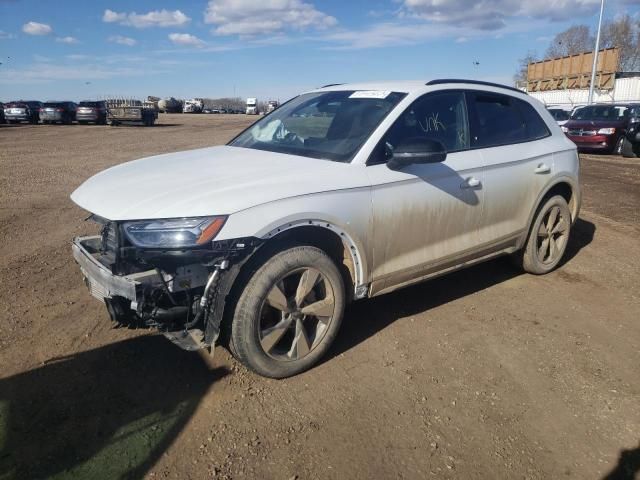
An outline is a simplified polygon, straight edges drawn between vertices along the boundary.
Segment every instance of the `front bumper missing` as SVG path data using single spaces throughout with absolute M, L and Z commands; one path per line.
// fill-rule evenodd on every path
M 84 276 L 85 282 L 92 296 L 100 300 L 110 299 L 114 297 L 122 297 L 133 302 L 138 302 L 141 297 L 146 286 L 158 286 L 160 282 L 157 272 L 153 270 L 122 276 L 115 275 L 103 265 L 99 261 L 97 257 L 100 255 L 101 241 L 101 236 L 91 236 L 87 237 L 75 237 L 72 244 L 72 250 L 74 258 L 79 265 Z
M 149 291 L 155 289 L 170 289 L 175 292 L 175 282 L 163 283 L 158 271 L 152 270 L 125 275 L 115 275 L 99 261 L 102 240 L 100 236 L 74 237 L 72 248 L 74 258 L 79 265 L 86 284 L 92 296 L 106 304 L 110 317 L 120 326 L 125 325 L 134 329 L 139 323 L 130 319 L 140 319 L 138 308 L 145 305 Z M 188 306 L 178 306 L 168 310 L 153 307 L 154 315 L 161 314 L 165 317 L 181 318 L 187 321 L 183 326 L 177 329 L 163 328 L 157 323 L 150 325 L 159 327 L 164 336 L 184 350 L 192 351 L 210 347 L 211 351 L 219 333 L 220 314 L 212 318 L 216 323 L 204 322 L 203 313 L 208 310 L 209 302 L 199 302 L 200 308 L 193 318 L 185 318 Z M 209 278 L 203 298 L 217 303 L 214 295 L 208 292 L 209 288 L 216 292 L 219 266 Z M 195 275 L 191 280 L 198 284 L 202 283 L 203 275 Z M 229 262 L 223 262 L 222 268 L 226 268 Z

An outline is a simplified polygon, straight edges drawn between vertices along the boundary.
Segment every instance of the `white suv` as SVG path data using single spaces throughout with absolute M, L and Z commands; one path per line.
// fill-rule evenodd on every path
M 252 370 L 269 377 L 288 377 L 311 367 L 327 351 L 339 330 L 345 305 L 350 301 L 375 296 L 504 254 L 511 254 L 526 272 L 546 274 L 560 263 L 580 207 L 579 162 L 576 150 L 541 103 L 512 88 L 478 81 L 438 80 L 427 82 L 331 85 L 297 96 L 241 133 L 227 145 L 155 156 L 113 167 L 89 179 L 72 194 L 72 199 L 103 225 L 101 236 L 74 238 L 73 252 L 93 296 L 105 301 L 113 321 L 133 327 L 155 326 L 183 349 L 213 348 L 221 332 L 234 355 Z

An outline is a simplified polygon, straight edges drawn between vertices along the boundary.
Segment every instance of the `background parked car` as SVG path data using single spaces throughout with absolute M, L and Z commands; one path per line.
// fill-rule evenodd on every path
M 97 124 L 107 124 L 107 107 L 105 101 L 81 101 L 78 105 L 76 116 L 78 123 L 82 124 L 86 124 L 90 122 L 94 122 Z
M 0 124 L 6 123 L 5 117 L 4 114 L 4 104 L 0 103 Z
M 624 142 L 622 148 L 622 155 L 627 158 L 640 158 L 640 122 L 637 121 L 630 124 L 625 135 Z
M 45 124 L 61 123 L 66 124 L 71 124 L 76 118 L 76 112 L 77 106 L 74 102 L 68 101 L 63 101 L 61 102 L 46 102 L 40 110 L 40 120 Z
M 4 112 L 5 118 L 8 123 L 14 123 L 27 122 L 33 124 L 37 124 L 39 121 L 39 114 L 43 104 L 38 101 L 26 101 L 21 100 L 17 101 L 13 101 L 6 105 L 5 104 Z
M 548 111 L 560 126 L 564 125 L 570 118 L 571 112 L 567 110 L 560 108 L 548 108 Z
M 581 107 L 574 111 L 570 119 L 562 128 L 565 133 L 578 147 L 579 151 L 602 151 L 606 153 L 621 153 L 625 131 L 629 123 L 629 107 L 625 105 L 610 105 L 598 104 Z

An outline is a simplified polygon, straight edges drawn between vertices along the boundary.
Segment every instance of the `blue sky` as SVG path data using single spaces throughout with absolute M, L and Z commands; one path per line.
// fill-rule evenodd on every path
M 95 0 L 0 0 L 0 99 L 78 100 L 110 95 L 144 97 L 148 95 L 186 97 L 253 96 L 286 99 L 301 91 L 325 84 L 356 81 L 450 77 L 473 78 L 510 83 L 519 58 L 531 49 L 543 53 L 554 34 L 575 23 L 596 24 L 600 0 L 493 0 L 181 0 L 101 1 Z M 626 13 L 640 17 L 640 0 L 606 0 L 605 17 L 610 18 Z

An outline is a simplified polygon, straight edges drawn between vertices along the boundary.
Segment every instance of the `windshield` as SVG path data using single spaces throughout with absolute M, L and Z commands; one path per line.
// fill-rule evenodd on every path
M 628 109 L 622 106 L 602 105 L 593 105 L 580 108 L 573 113 L 571 117 L 572 120 L 620 120 L 624 119 Z
M 90 107 L 94 108 L 99 107 L 99 106 L 98 102 L 86 101 L 81 101 L 79 104 L 79 106 L 84 107 Z
M 349 162 L 369 136 L 386 116 L 406 94 L 386 91 L 332 91 L 304 94 L 286 103 L 245 131 L 228 145 L 263 150 L 342 162 Z

